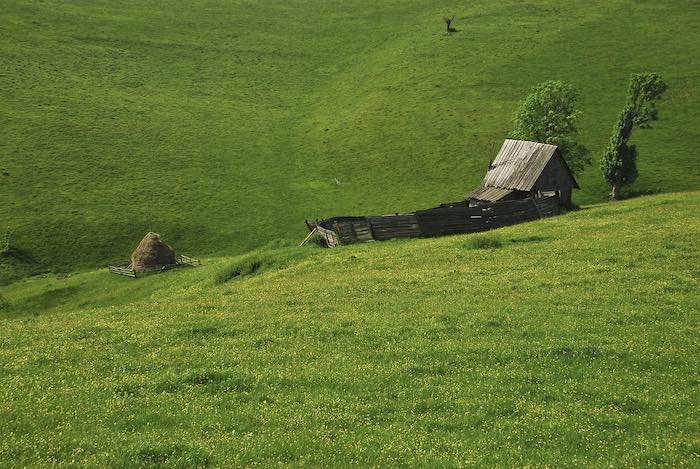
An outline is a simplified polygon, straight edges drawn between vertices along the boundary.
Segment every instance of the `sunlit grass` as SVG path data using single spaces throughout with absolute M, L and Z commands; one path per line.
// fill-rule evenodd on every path
M 268 249 L 239 258 L 205 259 L 205 266 L 134 280 L 97 272 L 62 278 L 34 278 L 3 289 L 7 305 L 0 333 L 0 460 L 13 465 L 91 465 L 191 467 L 280 464 L 311 467 L 347 465 L 602 466 L 695 466 L 697 461 L 698 277 L 699 193 L 641 197 L 633 201 L 589 207 L 567 215 L 482 234 L 358 245 L 330 250 L 285 247 Z M 268 267 L 220 282 L 220 273 L 256 260 Z M 483 235 L 501 241 L 498 249 L 471 249 L 471 241 Z M 40 305 L 36 297 L 63 288 L 69 292 L 53 297 Z

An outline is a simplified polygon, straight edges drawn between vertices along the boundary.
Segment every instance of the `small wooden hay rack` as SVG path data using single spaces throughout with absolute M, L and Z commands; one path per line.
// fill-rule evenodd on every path
M 184 255 L 176 255 L 176 263 L 148 269 L 142 272 L 138 272 L 134 271 L 132 264 L 129 262 L 121 264 L 108 266 L 109 271 L 114 274 L 135 278 L 159 273 L 176 268 L 185 267 L 196 267 L 201 266 L 201 261 L 195 258 Z

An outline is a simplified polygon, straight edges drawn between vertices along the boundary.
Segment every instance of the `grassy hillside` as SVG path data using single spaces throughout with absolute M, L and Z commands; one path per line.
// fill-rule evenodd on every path
M 603 0 L 581 3 L 554 1 L 506 1 L 444 2 L 392 0 L 226 2 L 56 1 L 32 2 L 5 0 L 0 11 L 0 235 L 9 228 L 16 255 L 0 259 L 0 276 L 5 280 L 39 269 L 72 270 L 126 258 L 147 228 L 159 231 L 181 251 L 198 255 L 242 252 L 275 239 L 298 239 L 304 235 L 303 219 L 338 214 L 392 212 L 419 208 L 462 197 L 481 180 L 487 162 L 507 135 L 514 105 L 534 84 L 551 78 L 570 81 L 582 94 L 582 140 L 599 156 L 623 102 L 630 71 L 657 70 L 670 84 L 656 130 L 638 134 L 640 177 L 634 191 L 678 191 L 698 188 L 699 115 L 698 64 L 700 6 L 695 1 L 655 1 Z M 578 202 L 601 201 L 606 192 L 596 165 L 582 175 Z M 458 33 L 445 37 L 441 16 L 454 13 Z
M 326 250 L 315 248 L 279 248 L 257 251 L 244 257 L 212 259 L 203 267 L 135 280 L 94 272 L 64 278 L 36 277 L 5 287 L 0 337 L 0 458 L 11 465 L 190 466 L 283 465 L 322 467 L 342 465 L 513 466 L 697 467 L 700 457 L 698 442 L 698 309 L 700 192 L 649 197 L 592 207 L 560 217 L 481 234 L 425 240 L 393 241 Z M 245 267 L 261 261 L 261 268 L 252 274 Z

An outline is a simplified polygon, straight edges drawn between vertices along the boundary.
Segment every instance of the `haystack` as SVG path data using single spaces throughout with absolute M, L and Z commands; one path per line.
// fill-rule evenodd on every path
M 142 272 L 146 270 L 176 264 L 176 258 L 174 249 L 166 243 L 162 241 L 158 233 L 148 232 L 138 246 L 131 256 L 132 267 L 135 272 Z

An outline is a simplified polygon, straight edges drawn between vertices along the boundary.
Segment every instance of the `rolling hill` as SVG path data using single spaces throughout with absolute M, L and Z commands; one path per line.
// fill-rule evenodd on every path
M 697 425 L 698 351 L 700 192 L 642 197 L 620 203 L 596 205 L 562 216 L 480 234 L 366 244 L 329 250 L 312 247 L 269 247 L 242 256 L 207 259 L 203 267 L 132 280 L 97 270 L 61 278 L 54 276 L 32 277 L 4 288 L 0 316 L 0 460 L 11 466 L 216 467 L 283 465 L 296 467 L 391 466 L 696 467 L 700 456 Z
M 0 277 L 4 283 L 36 271 L 69 272 L 125 259 L 147 229 L 158 231 L 181 251 L 194 255 L 234 255 L 273 242 L 284 243 L 304 237 L 303 219 L 339 214 L 384 213 L 417 209 L 461 198 L 480 181 L 487 163 L 507 135 L 514 106 L 534 84 L 551 78 L 569 81 L 581 92 L 581 140 L 599 157 L 625 97 L 628 75 L 634 71 L 656 70 L 670 83 L 654 131 L 636 133 L 641 177 L 632 189 L 640 193 L 697 190 L 700 110 L 698 62 L 700 6 L 694 1 L 601 0 L 576 4 L 557 1 L 510 1 L 442 2 L 391 0 L 224 2 L 57 1 L 29 2 L 6 0 L 0 14 L 0 235 L 9 232 L 15 255 L 0 258 Z M 580 176 L 579 204 L 604 200 L 607 191 L 595 164 Z M 445 36 L 441 16 L 454 14 L 457 33 Z
M 4 1 L 0 10 L 0 417 L 0 466 L 77 467 L 390 466 L 697 467 L 700 457 L 697 428 L 700 195 L 699 2 L 688 0 L 499 1 L 435 2 L 424 0 L 271 1 Z M 462 198 L 482 180 L 486 166 L 510 131 L 513 108 L 532 86 L 550 78 L 569 81 L 581 92 L 581 141 L 591 149 L 596 162 L 579 177 L 578 210 L 557 217 L 479 234 L 370 243 L 332 249 L 297 245 L 305 233 L 304 218 L 408 211 Z M 623 103 L 630 72 L 658 71 L 670 85 L 653 130 L 636 132 L 640 175 L 629 200 L 610 204 L 597 162 Z M 126 259 L 147 229 L 157 231 L 180 252 L 203 258 L 204 266 L 134 280 L 109 274 L 102 265 Z M 445 35 L 442 15 L 455 15 L 456 34 Z

